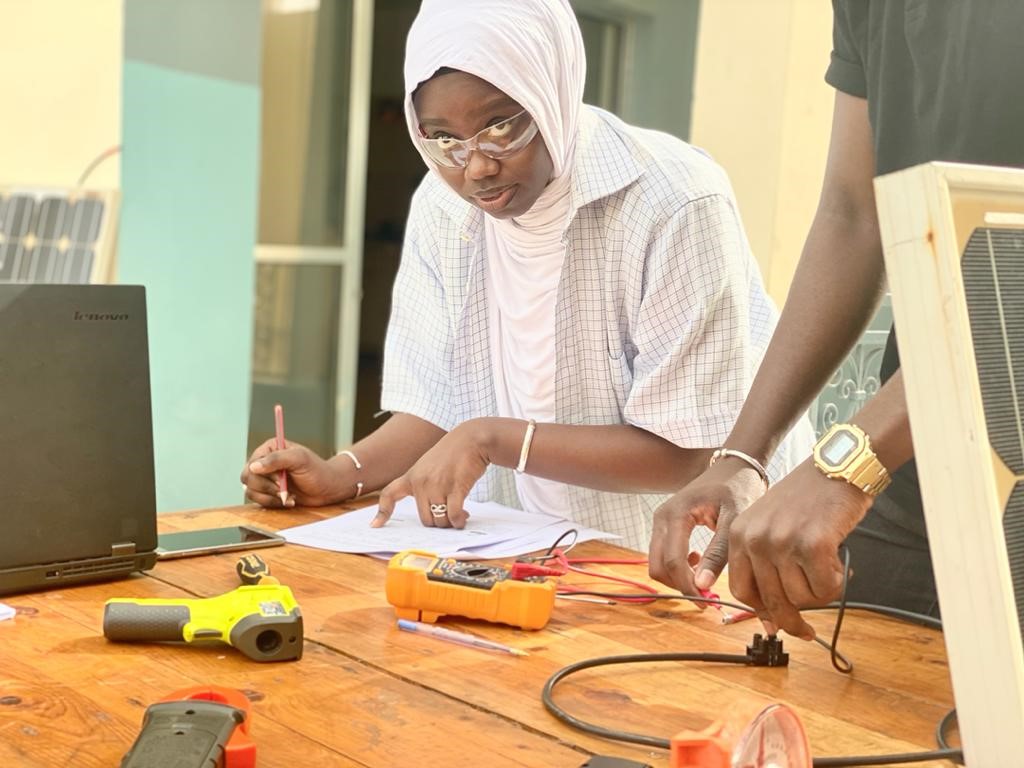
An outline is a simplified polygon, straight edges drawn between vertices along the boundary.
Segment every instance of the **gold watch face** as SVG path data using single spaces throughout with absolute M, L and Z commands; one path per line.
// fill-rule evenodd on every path
M 839 429 L 820 447 L 819 454 L 823 462 L 830 467 L 839 469 L 859 447 L 860 441 L 856 434 L 849 430 Z

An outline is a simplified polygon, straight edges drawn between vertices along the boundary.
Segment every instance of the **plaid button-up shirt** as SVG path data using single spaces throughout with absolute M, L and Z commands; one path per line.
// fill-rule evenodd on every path
M 556 422 L 585 425 L 632 424 L 688 449 L 719 447 L 734 423 L 778 318 L 749 248 L 726 173 L 702 152 L 667 134 L 632 127 L 605 112 L 587 106 L 582 117 L 590 123 L 588 139 L 578 148 L 572 184 L 573 217 L 565 235 L 566 253 L 556 301 Z M 385 349 L 382 409 L 413 414 L 448 431 L 467 419 L 497 415 L 489 344 L 483 212 L 458 197 L 436 174 L 428 173 L 413 197 L 393 299 Z M 570 485 L 568 510 L 545 510 L 622 536 L 625 546 L 647 549 L 653 511 L 666 496 L 608 493 Z M 775 481 L 808 455 L 814 437 L 806 417 L 788 436 L 768 466 Z M 510 469 L 491 467 L 475 486 L 472 497 L 519 506 Z

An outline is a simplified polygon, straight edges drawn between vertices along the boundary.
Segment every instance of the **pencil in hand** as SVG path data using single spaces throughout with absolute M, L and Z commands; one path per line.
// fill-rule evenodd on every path
M 283 407 L 279 404 L 274 405 L 274 414 L 276 438 L 276 450 L 283 450 L 286 446 L 284 431 L 283 416 Z M 281 469 L 278 474 L 278 485 L 279 491 L 278 495 L 281 500 L 282 506 L 286 506 L 288 497 L 287 478 L 286 470 Z

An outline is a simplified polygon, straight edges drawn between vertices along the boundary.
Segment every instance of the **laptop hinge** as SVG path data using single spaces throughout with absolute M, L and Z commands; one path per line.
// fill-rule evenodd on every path
M 134 542 L 120 542 L 111 544 L 111 556 L 117 557 L 122 556 L 132 555 L 136 553 L 136 546 Z

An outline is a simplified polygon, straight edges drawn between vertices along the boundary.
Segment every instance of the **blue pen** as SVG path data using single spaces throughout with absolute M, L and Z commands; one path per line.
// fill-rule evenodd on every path
M 514 648 L 468 634 L 433 625 L 405 619 L 399 619 L 397 623 L 399 628 L 406 631 L 428 635 L 440 639 L 468 646 L 498 651 L 517 656 L 525 656 L 530 655 L 525 651 Z

